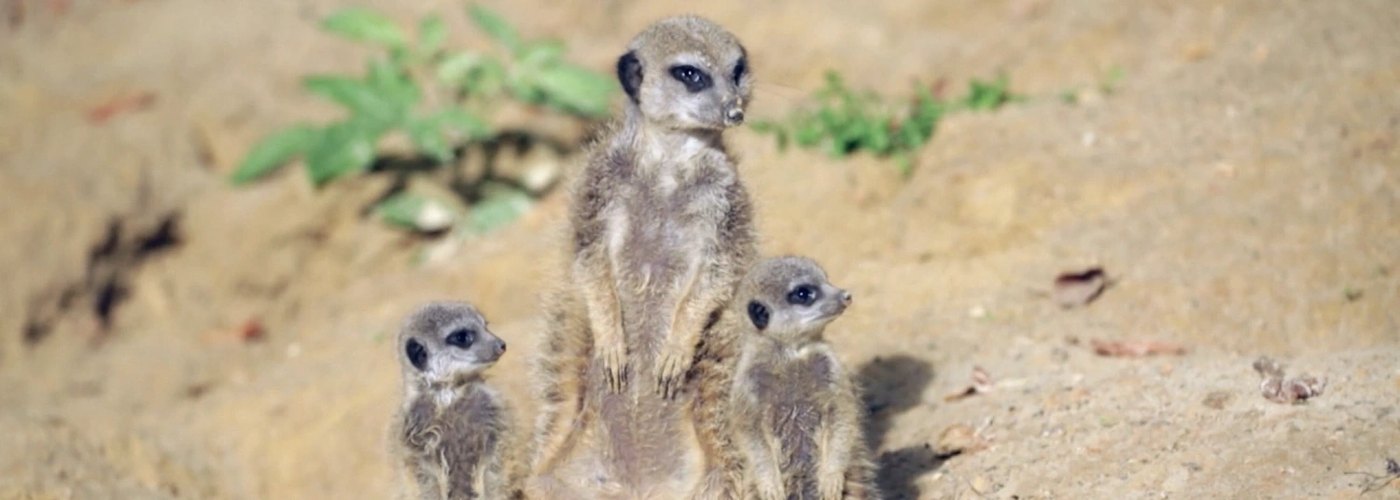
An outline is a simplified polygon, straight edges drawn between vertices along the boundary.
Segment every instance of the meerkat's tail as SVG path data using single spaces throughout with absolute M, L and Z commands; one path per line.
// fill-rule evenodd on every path
M 540 354 L 532 365 L 535 389 L 540 402 L 540 408 L 536 423 L 534 450 L 531 469 L 537 473 L 548 468 L 551 462 L 563 452 L 577 420 L 582 416 L 585 385 L 584 379 L 590 353 L 591 338 L 586 311 L 580 297 L 565 285 L 545 295 L 544 309 L 546 316 L 541 338 Z

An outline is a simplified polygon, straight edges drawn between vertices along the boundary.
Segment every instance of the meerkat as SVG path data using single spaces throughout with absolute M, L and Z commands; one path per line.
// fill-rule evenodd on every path
M 764 258 L 747 273 L 721 326 L 739 330 L 739 353 L 731 397 L 736 439 L 744 457 L 749 490 L 760 500 L 813 499 L 878 499 L 874 481 L 874 467 L 862 434 L 862 408 L 855 383 L 823 338 L 825 326 L 843 314 L 853 298 L 850 293 L 831 284 L 823 268 L 810 258 L 795 256 Z
M 420 307 L 404 321 L 398 336 L 397 348 L 405 390 L 404 400 L 393 426 L 391 439 L 402 468 L 418 492 L 414 498 L 442 500 L 473 499 L 523 499 L 524 463 L 516 447 L 511 409 L 499 393 L 484 381 L 484 371 L 493 366 L 506 350 L 506 343 L 490 331 L 484 317 L 470 304 L 459 302 L 433 302 Z
M 710 377 L 695 373 L 697 354 L 707 328 L 729 300 L 742 273 L 758 253 L 749 196 L 721 139 L 724 130 L 741 124 L 751 95 L 752 80 L 744 47 L 735 36 L 714 22 L 691 14 L 660 19 L 634 37 L 616 63 L 617 77 L 626 95 L 625 115 L 611 123 L 589 148 L 584 166 L 572 181 L 569 220 L 570 249 L 564 287 L 547 296 L 547 324 L 542 356 L 535 365 L 543 405 L 537 425 L 535 477 L 540 485 L 565 477 L 577 483 L 571 488 L 665 497 L 713 470 L 715 424 L 690 411 L 696 396 L 695 385 Z M 566 487 L 558 483 L 550 488 L 563 498 Z M 602 471 L 587 478 L 577 477 L 593 470 Z

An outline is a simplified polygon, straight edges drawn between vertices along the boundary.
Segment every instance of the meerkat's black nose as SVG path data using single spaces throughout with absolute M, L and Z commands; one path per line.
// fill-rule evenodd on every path
M 502 340 L 497 343 L 496 349 L 496 354 L 499 355 L 504 353 L 507 349 L 507 345 L 505 341 Z
M 744 113 L 743 109 L 736 107 L 726 110 L 726 120 L 734 124 L 742 123 L 744 119 Z
M 851 293 L 847 291 L 841 291 L 841 301 L 843 305 L 848 305 L 852 303 L 853 297 Z

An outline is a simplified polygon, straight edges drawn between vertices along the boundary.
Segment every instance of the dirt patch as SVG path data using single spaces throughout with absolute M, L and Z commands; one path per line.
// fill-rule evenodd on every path
M 777 150 L 769 137 L 740 129 L 731 140 L 756 203 L 766 252 L 810 254 L 857 300 L 829 330 L 830 339 L 866 386 L 868 439 L 880 452 L 880 484 L 890 498 L 1356 498 L 1400 498 L 1400 481 L 1381 482 L 1400 447 L 1400 148 L 1400 7 L 1385 0 L 1333 4 L 1307 1 L 1145 2 L 1022 0 L 1003 2 L 889 0 L 872 3 L 604 3 L 487 2 L 530 34 L 561 37 L 574 57 L 604 72 L 632 33 L 661 15 L 698 8 L 744 39 L 760 84 L 754 115 L 775 117 L 836 68 L 855 86 L 902 94 L 914 80 L 960 82 L 1006 72 L 1015 91 L 1041 97 L 990 113 L 953 115 L 942 123 L 907 182 L 890 162 Z M 0 496 L 8 498 L 310 498 L 387 496 L 394 490 L 382 435 L 399 396 L 391 339 L 398 321 L 420 301 L 452 298 L 476 302 L 512 347 L 492 379 L 518 407 L 525 428 L 534 412 L 525 366 L 535 347 L 539 293 L 557 272 L 563 193 L 552 192 L 521 222 L 438 259 L 416 259 L 435 240 L 402 234 L 368 217 L 364 209 L 396 184 L 388 171 L 313 190 L 295 168 L 243 189 L 221 180 L 257 136 L 296 120 L 333 117 L 335 110 L 302 94 L 297 81 L 308 72 L 359 71 L 365 51 L 313 29 L 339 1 L 261 2 L 139 0 L 127 2 L 8 2 L 0 14 L 0 236 L 0 369 Z M 1265 399 L 1253 362 L 1264 356 L 1327 382 L 1321 393 L 1290 405 Z M 479 43 L 455 4 L 368 1 L 406 23 L 431 10 L 447 14 L 451 44 Z M 1055 300 L 1056 277 L 1084 269 L 1104 269 L 1106 286 L 1080 289 L 1072 308 Z M 1115 66 L 1125 75 L 1112 93 L 1082 92 L 1074 105 L 1057 98 L 1066 90 L 1094 87 Z M 1090 341 L 1112 346 L 1182 346 L 1160 355 L 1106 357 Z M 985 373 L 972 395 L 944 400 L 968 387 L 975 366 Z

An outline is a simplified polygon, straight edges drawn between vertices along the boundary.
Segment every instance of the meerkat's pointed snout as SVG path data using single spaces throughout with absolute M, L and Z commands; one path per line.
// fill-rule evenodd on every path
M 845 290 L 840 290 L 840 299 L 843 306 L 848 306 L 853 302 L 853 297 L 850 292 Z
M 502 356 L 506 350 L 506 345 L 505 341 L 497 337 L 486 347 L 485 361 L 490 362 L 498 361 Z
M 742 98 L 736 98 L 725 103 L 724 108 L 724 119 L 726 126 L 735 126 L 743 123 L 745 116 L 745 112 Z

